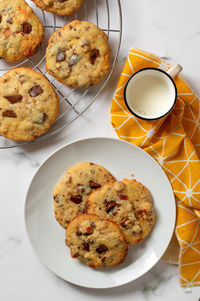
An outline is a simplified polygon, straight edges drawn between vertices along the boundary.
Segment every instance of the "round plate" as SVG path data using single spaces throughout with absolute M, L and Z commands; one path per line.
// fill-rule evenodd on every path
M 25 208 L 25 216 L 27 231 L 33 246 L 40 259 L 49 269 L 62 278 L 70 282 L 80 286 L 92 288 L 109 288 L 119 286 L 136 279 L 144 274 L 156 264 L 163 254 L 169 243 L 174 229 L 176 212 L 174 195 L 168 179 L 163 170 L 153 158 L 141 149 L 127 142 L 121 140 L 108 138 L 93 138 L 76 141 L 69 144 L 58 150 L 47 159 L 40 167 L 33 178 L 27 193 Z M 151 192 L 153 199 L 157 216 L 155 225 L 150 235 L 140 244 L 130 247 L 127 258 L 121 265 L 111 268 L 93 269 L 82 264 L 77 260 L 71 258 L 69 249 L 65 244 L 65 231 L 57 222 L 54 217 L 53 202 L 52 195 L 55 187 L 68 168 L 77 163 L 87 161 L 103 165 L 119 180 L 126 178 L 134 178 L 146 186 Z

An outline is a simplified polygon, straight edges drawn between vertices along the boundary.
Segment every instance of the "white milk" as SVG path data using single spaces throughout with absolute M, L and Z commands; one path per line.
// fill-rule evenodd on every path
M 154 118 L 159 117 L 163 115 L 168 112 L 174 103 L 175 97 L 175 90 L 174 86 L 172 82 L 168 76 L 161 72 L 154 70 L 144 70 L 135 75 L 129 82 L 126 92 L 127 103 L 132 110 L 134 112 L 140 116 L 146 118 Z

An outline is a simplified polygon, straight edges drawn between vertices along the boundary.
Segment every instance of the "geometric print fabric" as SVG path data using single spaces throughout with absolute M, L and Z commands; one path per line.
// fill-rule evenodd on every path
M 170 180 L 175 196 L 177 208 L 177 218 L 175 232 L 179 245 L 176 249 L 170 247 L 166 253 L 168 261 L 175 256 L 169 252 L 179 252 L 179 260 L 180 282 L 181 286 L 186 287 L 200 285 L 200 159 L 200 101 L 180 74 L 175 79 L 178 95 L 176 104 L 171 113 L 162 119 L 154 121 L 147 121 L 139 119 L 132 115 L 125 106 L 123 95 L 125 85 L 129 77 L 135 72 L 142 68 L 149 67 L 155 67 L 167 71 L 170 66 L 166 61 L 150 53 L 132 47 L 129 52 L 128 56 L 113 97 L 111 109 L 111 121 L 112 125 L 120 139 L 130 142 L 142 148 L 152 156 L 161 166 Z

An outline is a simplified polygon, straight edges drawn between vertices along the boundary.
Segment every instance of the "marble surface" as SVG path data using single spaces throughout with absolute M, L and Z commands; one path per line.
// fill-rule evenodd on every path
M 58 135 L 49 140 L 27 147 L 10 150 L 0 150 L 0 200 L 1 204 L 0 219 L 0 300 L 9 301 L 13 300 L 17 301 L 72 300 L 135 300 L 139 301 L 152 300 L 168 300 L 172 297 L 182 301 L 198 301 L 200 297 L 200 288 L 198 287 L 187 290 L 180 288 L 179 284 L 177 267 L 160 261 L 154 268 L 145 275 L 132 283 L 115 289 L 97 290 L 83 288 L 72 285 L 59 278 L 48 270 L 39 260 L 33 251 L 25 231 L 24 218 L 24 205 L 27 189 L 34 173 L 47 156 L 63 145 L 79 138 L 99 136 L 116 137 L 109 121 L 109 111 L 113 92 L 129 48 L 133 46 L 154 52 L 168 58 L 171 63 L 180 63 L 184 67 L 183 74 L 195 91 L 200 94 L 199 80 L 200 76 L 200 64 L 199 55 L 200 37 L 199 16 L 200 4 L 199 0 L 122 0 L 123 20 L 123 39 L 118 61 L 112 76 L 106 88 L 89 110 L 77 121 Z

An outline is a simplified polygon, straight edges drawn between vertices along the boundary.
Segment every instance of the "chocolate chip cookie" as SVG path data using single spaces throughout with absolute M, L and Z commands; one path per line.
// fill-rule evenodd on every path
M 155 221 L 155 213 L 153 205 L 152 198 L 149 191 L 140 183 L 135 180 L 124 179 L 123 181 L 119 182 L 112 182 L 104 184 L 102 187 L 91 193 L 88 199 L 88 205 L 87 214 L 95 214 L 102 218 L 110 219 L 118 224 L 125 237 L 126 241 L 129 246 L 142 241 L 151 231 Z
M 13 140 L 33 140 L 47 131 L 56 120 L 58 114 L 59 104 L 58 96 L 56 94 L 53 88 L 45 77 L 39 73 L 28 68 L 15 68 L 3 75 L 0 79 L 0 135 Z
M 106 76 L 109 70 L 110 64 L 109 65 L 110 55 L 110 48 L 106 34 L 94 24 L 84 21 L 76 20 L 66 25 L 54 33 L 49 40 L 46 52 L 46 67 L 49 73 L 59 81 L 72 88 L 86 88 L 96 84 Z
M 44 37 L 44 29 L 40 21 L 33 11 L 31 7 L 23 0 L 4 0 L 0 2 L 0 57 L 4 59 L 9 62 L 14 62 L 25 57 L 29 57 L 35 54 L 38 48 L 42 42 Z
M 114 266 L 119 264 L 124 261 L 126 257 L 128 248 L 123 235 L 120 230 L 118 226 L 114 222 L 104 219 L 102 219 L 92 214 L 82 214 L 73 219 L 70 223 L 66 231 L 66 243 L 70 248 L 71 252 L 71 256 L 78 259 L 82 262 L 91 267 L 96 267 L 94 268 L 109 266 Z
M 32 0 L 40 9 L 48 11 L 52 13 L 60 15 L 65 16 L 72 14 L 77 10 L 78 10 L 81 5 L 83 1 L 84 0 Z
M 54 206 L 55 216 L 58 222 L 66 229 L 69 223 L 76 215 L 81 214 L 86 212 L 87 199 L 90 193 L 96 189 L 100 187 L 105 183 L 109 181 L 115 181 L 115 178 L 102 166 L 92 163 L 88 162 L 84 162 L 76 165 L 70 168 L 65 174 L 55 189 L 54 194 Z

